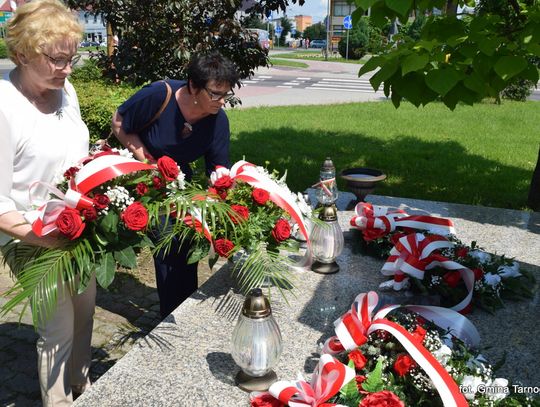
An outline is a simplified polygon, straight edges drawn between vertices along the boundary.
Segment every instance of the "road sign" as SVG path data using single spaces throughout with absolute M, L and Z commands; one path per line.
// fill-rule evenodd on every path
M 352 29 L 352 16 L 350 15 L 348 15 L 344 17 L 343 25 L 345 29 L 349 30 Z
M 275 29 L 275 33 L 278 35 L 280 35 L 282 31 L 282 27 L 280 26 L 276 26 Z

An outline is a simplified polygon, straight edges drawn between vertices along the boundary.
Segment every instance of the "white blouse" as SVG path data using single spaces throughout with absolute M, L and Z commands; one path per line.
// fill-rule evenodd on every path
M 75 89 L 67 80 L 63 90 L 61 109 L 55 113 L 47 114 L 42 113 L 21 94 L 10 81 L 8 72 L 0 81 L 0 215 L 12 211 L 24 212 L 34 209 L 45 201 L 49 197 L 46 188 L 40 186 L 32 190 L 32 202 L 29 195 L 29 188 L 35 181 L 41 181 L 52 185 L 65 170 L 88 154 L 89 140 L 89 132 L 81 118 L 79 105 Z M 10 237 L 0 232 L 0 246 L 9 241 Z

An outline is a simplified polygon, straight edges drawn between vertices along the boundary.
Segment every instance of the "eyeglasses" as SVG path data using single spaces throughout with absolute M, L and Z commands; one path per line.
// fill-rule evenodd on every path
M 65 68 L 68 64 L 71 66 L 75 65 L 80 59 L 81 55 L 77 54 L 68 59 L 69 58 L 54 58 L 42 52 L 42 54 L 48 58 L 52 62 L 53 62 L 56 69 L 61 70 Z
M 228 92 L 223 94 L 223 93 L 214 92 L 205 87 L 205 91 L 207 92 L 209 96 L 212 101 L 218 101 L 223 98 L 225 102 L 227 102 L 232 99 L 235 95 L 236 94 L 232 91 Z

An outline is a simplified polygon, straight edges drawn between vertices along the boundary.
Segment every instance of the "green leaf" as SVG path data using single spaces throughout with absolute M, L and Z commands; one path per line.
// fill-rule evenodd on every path
M 495 63 L 494 68 L 495 72 L 504 80 L 506 81 L 521 72 L 527 68 L 527 61 L 525 58 L 518 56 L 503 56 Z
M 410 72 L 422 70 L 426 66 L 429 61 L 429 58 L 427 54 L 417 55 L 419 54 L 412 54 L 407 57 L 403 60 L 401 68 L 403 77 Z
M 429 72 L 426 77 L 426 84 L 433 90 L 442 96 L 446 95 L 462 78 L 462 74 L 451 68 L 443 68 L 441 69 L 436 69 Z
M 110 211 L 103 217 L 99 223 L 104 232 L 112 233 L 116 234 L 118 225 L 118 216 L 112 211 Z
M 466 87 L 479 94 L 485 94 L 486 92 L 485 79 L 480 76 L 476 71 L 472 71 L 468 76 L 467 75 L 463 82 Z
M 533 54 L 538 57 L 540 57 L 540 44 L 534 43 L 530 43 L 532 44 L 528 44 L 526 48 L 528 52 L 532 53 Z
M 501 42 L 501 38 L 484 38 L 479 41 L 478 42 L 478 47 L 482 53 L 486 54 L 484 55 L 492 56 L 497 48 Z
M 114 259 L 122 266 L 131 269 L 137 268 L 137 258 L 136 254 L 134 250 L 131 246 L 129 246 L 119 251 L 114 251 Z
M 101 287 L 106 288 L 111 284 L 114 279 L 116 268 L 116 264 L 112 253 L 105 253 L 100 259 L 95 271 L 96 271 L 96 279 L 98 283 Z
M 526 69 L 521 76 L 525 79 L 527 79 L 533 82 L 533 83 L 537 83 L 539 80 L 539 74 L 538 70 L 536 66 L 532 64 L 529 64 Z
M 208 260 L 209 268 L 212 269 L 217 262 L 219 258 L 219 255 L 215 254 L 214 256 L 210 256 Z
M 366 391 L 372 393 L 378 392 L 384 390 L 384 385 L 382 379 L 383 362 L 380 358 L 372 372 L 368 373 L 366 380 L 362 384 L 362 388 Z
M 374 70 L 378 68 L 384 60 L 382 57 L 371 57 L 360 69 L 358 75 L 359 76 L 361 76 L 366 73 Z
M 380 0 L 356 0 L 355 3 L 358 9 L 359 8 L 360 8 L 364 10 L 367 10 L 375 4 L 375 3 Z
M 395 59 L 388 60 L 382 65 L 380 70 L 370 78 L 370 82 L 372 86 L 375 90 L 379 89 L 381 83 L 385 81 L 393 75 L 397 71 L 398 67 L 398 62 L 397 58 L 393 58 Z
M 412 0 L 385 0 L 387 7 L 396 12 L 402 16 L 408 16 L 410 8 L 411 8 L 412 4 Z
M 205 248 L 197 245 L 197 246 L 193 247 L 190 251 L 187 262 L 189 264 L 193 264 L 198 262 L 208 255 L 208 250 L 205 250 Z
M 355 380 L 354 377 L 351 381 L 346 384 L 341 388 L 340 393 L 343 398 L 348 399 L 352 398 L 358 395 L 359 391 L 358 392 L 358 387 Z M 354 361 L 350 360 L 349 359 L 348 365 L 351 369 L 355 369 Z

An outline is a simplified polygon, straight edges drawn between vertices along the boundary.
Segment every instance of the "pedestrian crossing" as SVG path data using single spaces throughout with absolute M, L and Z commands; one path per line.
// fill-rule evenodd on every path
M 271 87 L 287 89 L 306 89 L 328 91 L 356 92 L 375 93 L 368 79 L 340 78 L 325 78 L 303 77 L 286 77 L 282 76 L 276 77 L 259 75 L 247 80 L 242 81 L 242 86 L 254 86 Z

